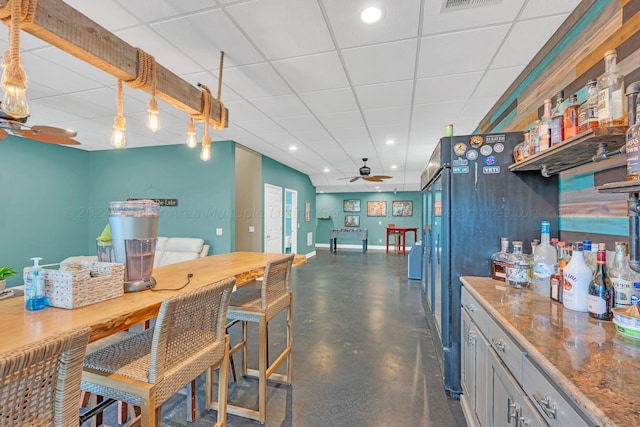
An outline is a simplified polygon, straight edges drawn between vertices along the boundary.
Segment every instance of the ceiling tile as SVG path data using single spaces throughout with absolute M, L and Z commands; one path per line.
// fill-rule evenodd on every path
M 354 128 L 363 128 L 365 125 L 361 113 L 358 111 L 352 111 L 350 112 L 346 112 L 332 113 L 317 115 L 318 118 L 330 132 L 335 129 Z
M 27 76 L 28 82 L 32 80 L 36 82 L 44 82 L 53 89 L 64 92 L 69 92 L 92 89 L 103 86 L 101 84 L 82 75 L 30 53 L 26 53 L 21 55 L 25 72 Z
M 435 103 L 457 101 L 464 101 L 470 98 L 484 72 L 474 72 L 472 73 L 456 74 L 418 79 L 416 85 L 414 100 L 415 104 Z
M 361 108 L 365 109 L 384 108 L 410 105 L 413 91 L 413 80 L 406 80 L 404 81 L 358 86 L 354 88 Z
M 514 24 L 510 32 L 505 39 L 496 56 L 491 63 L 491 68 L 496 68 L 520 65 L 527 65 L 530 61 L 562 23 L 565 18 L 565 14 L 518 22 Z M 533 33 L 537 36 L 532 37 Z
M 495 96 L 497 93 L 502 94 L 521 72 L 524 68 L 524 66 L 514 66 L 516 67 L 511 67 L 488 70 L 478 85 L 473 95 L 475 97 L 488 97 Z
M 413 111 L 412 125 L 410 131 L 410 141 L 412 145 L 416 141 L 415 137 L 417 136 L 419 141 L 427 135 L 436 135 L 438 139 L 444 135 L 445 125 L 453 123 L 465 106 L 466 102 L 453 102 L 451 103 L 429 104 L 415 105 Z
M 423 13 L 422 32 L 423 35 L 436 34 L 444 33 L 469 28 L 479 28 L 513 21 L 517 16 L 526 0 L 512 0 L 504 1 L 496 5 L 487 5 L 480 7 L 472 7 L 464 9 L 441 11 L 442 1 L 438 0 L 425 1 L 425 5 Z
M 110 31 L 112 31 L 137 25 L 142 21 L 121 7 L 113 0 L 90 1 L 80 0 L 65 0 L 66 3 L 103 27 Z
M 249 37 L 253 41 L 269 60 L 305 55 L 332 50 L 334 47 L 319 6 L 315 0 L 281 0 L 276 2 L 268 0 L 255 0 L 255 1 L 226 7 L 232 17 L 244 30 Z
M 360 15 L 367 5 L 361 1 L 327 0 L 322 0 L 330 22 L 333 33 L 340 48 L 352 47 L 386 42 L 415 37 L 420 33 L 418 29 L 420 6 L 420 0 L 377 0 L 374 4 L 383 10 L 383 17 L 379 22 L 372 24 L 365 23 L 360 19 Z
M 239 100 L 235 101 L 230 101 L 225 103 L 225 105 L 229 111 L 230 120 L 234 122 L 240 122 L 258 120 L 263 120 L 268 118 L 267 116 L 250 103 L 244 100 Z
M 309 111 L 296 95 L 282 95 L 282 96 L 263 98 L 252 99 L 251 103 L 258 108 L 274 119 L 304 116 L 309 114 Z
M 268 63 L 260 63 L 249 65 L 225 69 L 223 75 L 223 81 L 235 92 L 247 99 L 258 98 L 290 94 L 291 91 L 282 79 L 278 75 Z
M 372 138 L 377 147 L 379 145 L 384 145 L 390 149 L 394 149 L 399 146 L 406 146 L 408 139 L 408 125 L 398 125 L 392 126 L 384 125 L 380 126 L 376 125 L 372 126 L 370 124 L 369 128 Z M 393 140 L 396 143 L 390 146 L 385 143 L 389 140 Z
M 219 71 L 219 51 L 225 51 L 224 62 L 225 68 L 249 64 L 264 61 L 263 57 L 258 51 L 222 10 L 210 10 L 205 12 L 153 24 L 151 27 L 174 45 L 178 47 L 186 54 L 207 70 Z M 177 4 L 188 4 L 192 2 L 171 2 Z
M 308 115 L 306 116 L 292 117 L 276 119 L 276 122 L 289 132 L 297 136 L 301 134 L 310 133 L 318 133 L 328 135 L 318 120 L 314 116 Z
M 420 49 L 420 58 L 418 66 L 418 77 L 426 77 L 439 76 L 484 70 L 489 64 L 508 31 L 510 25 L 501 25 L 473 30 L 423 37 Z
M 48 47 L 43 49 L 39 49 L 33 52 L 33 55 L 37 56 L 47 61 L 58 64 L 64 64 L 64 68 L 73 72 L 78 73 L 87 78 L 103 85 L 113 85 L 117 78 L 108 73 L 88 63 L 65 52 L 55 47 Z
M 193 0 L 176 2 L 171 0 L 138 0 L 134 1 L 116 0 L 121 7 L 136 16 L 144 17 L 145 22 L 151 22 L 183 15 L 211 8 L 212 4 L 211 0 Z
M 198 72 L 200 73 L 184 74 L 180 75 L 181 78 L 196 87 L 201 83 L 207 85 L 210 89 L 217 88 L 217 72 L 215 75 L 209 72 Z M 223 83 L 221 94 L 221 97 L 224 102 L 244 99 L 239 95 L 230 88 L 230 87 Z M 227 75 L 223 73 L 223 79 Z M 217 97 L 217 89 L 215 95 Z
M 294 90 L 300 92 L 306 92 L 337 88 L 348 86 L 348 82 L 342 66 L 336 52 L 323 53 L 271 62 L 273 65 Z
M 278 124 L 273 121 L 269 119 L 264 120 L 245 121 L 237 123 L 239 127 L 255 135 L 260 136 L 264 134 L 280 133 L 284 131 Z
M 411 108 L 409 107 L 394 107 L 392 108 L 376 109 L 368 110 L 364 110 L 363 113 L 368 126 L 375 126 L 383 124 L 391 126 L 399 125 L 408 128 Z
M 414 66 L 416 54 L 417 39 L 408 40 L 349 49 L 345 49 L 342 53 L 348 74 L 353 85 L 361 85 L 390 82 L 398 80 L 405 80 L 414 78 Z
M 519 17 L 520 20 L 546 16 L 556 13 L 567 15 L 574 10 L 576 6 L 580 3 L 580 0 L 565 0 L 561 1 L 553 0 L 536 0 L 527 2 L 524 9 Z
M 318 114 L 332 113 L 354 111 L 358 109 L 355 97 L 351 88 L 343 88 L 337 89 L 313 92 L 301 93 L 300 96 L 313 113 Z

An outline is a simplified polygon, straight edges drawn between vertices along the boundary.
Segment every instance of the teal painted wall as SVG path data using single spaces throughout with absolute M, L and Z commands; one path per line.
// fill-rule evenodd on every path
M 397 194 L 381 192 L 361 193 L 330 193 L 318 194 L 316 198 L 316 212 L 318 217 L 331 217 L 331 219 L 317 221 L 317 243 L 329 244 L 329 229 L 334 228 L 345 228 L 345 215 L 359 215 L 360 227 L 368 229 L 368 245 L 373 246 L 385 245 L 387 223 L 392 223 L 400 227 L 416 227 L 420 231 L 421 226 L 422 204 L 420 191 L 413 192 L 398 192 Z M 392 201 L 413 201 L 413 215 L 409 217 L 392 216 Z M 386 217 L 367 217 L 367 205 L 368 201 L 387 201 Z M 347 199 L 356 199 L 360 200 L 361 211 L 359 213 L 343 212 L 343 202 Z M 407 237 L 407 245 L 414 245 L 413 234 L 409 233 Z M 343 239 L 337 244 L 360 244 L 355 240 L 351 242 Z
M 199 152 L 182 145 L 138 148 L 92 152 L 90 158 L 90 193 L 85 211 L 89 218 L 89 235 L 94 238 L 99 234 L 108 221 L 107 202 L 131 198 L 178 198 L 178 207 L 160 207 L 159 236 L 201 237 L 211 246 L 209 254 L 225 253 L 234 250 L 235 220 L 234 210 L 235 202 L 235 143 L 231 141 L 213 143 L 211 160 L 203 163 L 199 158 Z M 90 240 L 87 247 L 88 253 L 95 253 L 95 241 Z M 223 228 L 223 236 L 216 235 L 216 228 Z
M 33 263 L 28 259 L 35 256 L 43 257 L 43 263 L 58 263 L 63 255 L 86 253 L 88 236 L 88 217 L 76 215 L 85 204 L 89 193 L 89 152 L 71 148 L 51 145 L 10 136 L 0 142 L 0 237 L 0 265 L 8 265 L 21 272 L 7 280 L 8 286 L 22 285 L 22 268 Z
M 299 254 L 307 254 L 315 250 L 316 234 L 316 197 L 315 188 L 312 184 L 308 176 L 270 158 L 263 156 L 262 161 L 263 187 L 263 202 L 264 200 L 264 184 L 270 184 L 284 188 L 295 190 L 298 192 L 297 210 L 298 222 L 297 250 Z M 305 221 L 305 203 L 310 202 L 310 221 Z M 310 246 L 307 243 L 307 233 L 313 233 L 313 238 Z

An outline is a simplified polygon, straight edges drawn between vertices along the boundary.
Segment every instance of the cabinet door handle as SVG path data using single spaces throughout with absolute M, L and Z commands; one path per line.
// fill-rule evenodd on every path
M 517 404 L 516 403 L 512 403 L 510 396 L 507 400 L 507 424 L 511 424 L 511 420 L 515 418 L 516 422 L 519 420 L 519 408 Z
M 506 348 L 504 341 L 501 339 L 497 341 L 493 338 L 491 338 L 491 341 L 494 346 L 499 350 L 503 352 L 505 352 Z
M 549 396 L 542 397 L 539 393 L 534 393 L 533 397 L 540 406 L 542 410 L 543 410 L 547 417 L 554 419 L 556 419 L 557 415 L 557 407 L 551 403 Z
M 531 427 L 531 422 L 524 417 L 520 415 L 517 427 Z
M 476 335 L 473 331 L 469 331 L 467 335 L 467 339 L 470 344 L 474 344 L 476 341 L 477 336 Z

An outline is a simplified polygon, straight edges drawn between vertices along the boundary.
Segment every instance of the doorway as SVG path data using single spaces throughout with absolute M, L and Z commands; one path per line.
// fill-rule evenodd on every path
M 297 254 L 297 230 L 298 226 L 297 191 L 285 188 L 285 212 L 284 243 L 285 253 L 290 253 Z
M 282 253 L 283 243 L 283 200 L 282 187 L 276 186 L 269 184 L 265 184 L 264 189 L 264 251 L 268 253 Z

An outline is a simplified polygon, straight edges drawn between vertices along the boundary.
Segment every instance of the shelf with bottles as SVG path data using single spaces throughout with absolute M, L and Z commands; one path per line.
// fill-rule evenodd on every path
M 640 193 L 640 181 L 624 181 L 612 182 L 601 185 L 596 187 L 596 190 L 601 193 Z
M 593 128 L 586 131 L 561 143 L 509 166 L 509 170 L 514 172 L 525 171 L 541 171 L 542 175 L 547 177 L 571 168 L 595 161 L 603 160 L 613 155 L 622 153 L 625 141 L 627 126 L 614 126 Z

